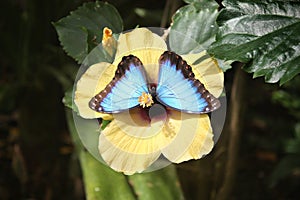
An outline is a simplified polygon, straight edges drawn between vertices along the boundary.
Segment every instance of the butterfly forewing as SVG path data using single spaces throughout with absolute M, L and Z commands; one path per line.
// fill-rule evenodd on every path
M 146 77 L 144 68 L 140 60 L 136 57 L 132 55 L 124 56 L 118 66 L 114 77 L 110 83 L 101 91 L 90 100 L 89 104 L 90 108 L 98 112 L 111 113 L 115 113 L 132 108 L 139 105 L 138 99 L 143 92 L 148 92 Z
M 180 56 L 173 52 L 167 51 L 161 55 L 159 61 L 159 65 L 160 65 L 157 89 L 156 90 L 157 100 L 163 104 L 174 109 L 186 112 L 193 113 L 206 113 L 211 112 L 217 109 L 220 105 L 219 100 L 209 93 L 209 92 L 199 80 L 194 77 L 191 66 L 186 63 Z

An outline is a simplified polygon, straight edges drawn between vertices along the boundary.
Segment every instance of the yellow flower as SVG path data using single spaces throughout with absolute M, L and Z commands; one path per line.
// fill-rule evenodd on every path
M 106 114 L 97 112 L 89 108 L 89 101 L 97 94 L 104 89 L 114 76 L 118 64 L 124 56 L 131 54 L 137 56 L 144 65 L 149 83 L 156 83 L 158 76 L 158 60 L 161 54 L 168 49 L 165 42 L 162 38 L 145 28 L 137 28 L 130 32 L 120 35 L 117 48 L 115 59 L 112 64 L 103 62 L 93 65 L 85 72 L 77 83 L 74 101 L 78 109 L 79 115 L 87 119 L 98 118 L 102 118 L 108 120 L 112 120 L 102 132 L 99 137 L 99 152 L 104 161 L 113 169 L 127 174 L 131 174 L 144 171 L 162 155 L 172 162 L 177 163 L 183 162 L 192 159 L 198 159 L 209 153 L 214 146 L 212 130 L 209 118 L 207 114 L 190 114 L 173 110 L 163 106 L 154 102 L 150 94 L 144 93 L 139 99 L 140 106 L 121 113 L 113 114 Z M 181 55 L 184 60 L 192 67 L 196 79 L 200 80 L 208 91 L 216 97 L 219 97 L 223 90 L 223 74 L 221 70 L 213 59 L 207 56 L 206 52 L 202 52 L 197 54 Z M 198 63 L 200 57 L 202 61 Z

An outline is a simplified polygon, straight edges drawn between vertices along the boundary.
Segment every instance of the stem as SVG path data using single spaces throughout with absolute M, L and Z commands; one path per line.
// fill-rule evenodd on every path
M 235 74 L 231 92 L 230 105 L 230 112 L 229 117 L 230 121 L 229 126 L 226 132 L 229 136 L 228 143 L 227 161 L 224 172 L 225 170 L 224 180 L 221 188 L 218 194 L 216 199 L 221 200 L 225 200 L 229 199 L 235 180 L 236 173 L 237 167 L 237 160 L 239 149 L 239 143 L 241 131 L 242 107 L 243 92 L 245 79 L 244 73 L 239 65 Z
M 23 83 L 26 81 L 29 64 L 30 40 L 31 33 L 32 27 L 32 23 L 34 16 L 35 9 L 32 1 L 28 1 L 25 5 L 24 12 L 23 10 L 21 21 L 21 25 L 20 30 L 22 30 L 22 32 L 20 32 L 21 44 L 19 48 L 20 50 L 20 56 L 18 72 L 18 78 L 21 83 Z

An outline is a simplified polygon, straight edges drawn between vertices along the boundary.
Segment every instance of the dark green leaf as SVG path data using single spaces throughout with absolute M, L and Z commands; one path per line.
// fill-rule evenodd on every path
M 297 125 L 296 123 L 295 130 L 295 137 L 291 139 L 290 139 L 286 142 L 285 149 L 287 153 L 296 154 L 300 155 L 300 123 L 298 123 Z M 299 159 L 300 161 L 300 158 Z M 300 165 L 299 166 L 300 168 Z
M 297 119 L 299 120 L 300 118 L 300 93 L 299 89 L 300 85 L 300 76 L 297 76 L 285 84 L 279 89 L 273 92 L 272 97 L 273 102 L 279 104 L 284 107 L 285 107 L 288 113 L 293 116 Z
M 58 34 L 61 44 L 66 52 L 77 61 L 81 64 L 91 50 L 92 51 L 95 47 L 101 43 L 102 39 L 102 32 L 104 27 L 108 27 L 115 33 L 120 33 L 123 28 L 123 23 L 121 18 L 119 14 L 115 8 L 111 5 L 107 3 L 97 1 L 95 2 L 90 2 L 84 4 L 76 10 L 70 13 L 70 15 L 60 20 L 54 24 Z
M 100 44 L 97 46 L 92 50 L 89 53 L 85 58 L 82 63 L 82 64 L 86 66 L 90 66 L 97 63 L 102 62 L 107 62 L 112 63 L 114 59 L 114 55 L 110 55 L 103 47 L 102 44 Z M 115 51 L 117 49 L 113 47 Z
M 189 3 L 197 2 L 199 0 L 184 0 L 184 2 Z
M 84 182 L 87 195 L 87 199 L 93 200 L 100 199 L 107 200 L 105 199 L 114 200 L 133 200 L 135 199 L 129 184 L 128 183 L 125 176 L 121 173 L 116 172 L 107 166 L 101 163 L 97 160 L 90 154 L 86 151 L 82 151 L 80 154 L 80 158 L 83 174 Z
M 227 70 L 232 68 L 231 64 L 234 62 L 230 60 L 226 61 L 219 59 L 215 58 L 217 61 L 219 66 L 222 70 L 223 72 L 227 71 Z
M 209 53 L 220 59 L 240 61 L 246 63 L 244 69 L 248 72 L 254 73 L 253 77 L 265 76 L 266 81 L 272 83 L 276 82 L 280 80 L 280 84 L 287 82 L 300 72 L 299 61 L 300 63 L 300 37 L 299 33 L 300 29 L 300 2 L 288 1 L 252 1 L 248 0 L 238 1 L 228 0 L 223 2 L 226 8 L 221 12 L 218 18 L 220 29 L 217 35 L 217 41 L 209 48 Z
M 213 2 L 211 1 L 213 0 L 182 0 L 185 2 L 189 4 L 198 4 L 198 3 L 203 4 L 206 3 L 204 4 L 209 3 Z
M 218 29 L 217 25 L 215 21 L 218 14 L 217 7 L 218 9 L 218 4 L 213 1 L 204 1 L 191 4 L 183 7 L 179 9 L 173 17 L 173 21 L 169 35 L 169 42 L 171 50 L 175 51 L 175 52 L 180 54 L 197 53 L 207 49 L 215 39 L 215 35 Z
M 73 120 L 76 126 L 77 136 L 79 136 L 81 142 L 87 151 L 91 154 L 99 161 L 100 161 L 104 162 L 99 153 L 98 144 L 99 138 L 99 134 L 101 134 L 99 123 L 97 119 L 85 119 L 79 116 L 78 113 L 73 112 Z

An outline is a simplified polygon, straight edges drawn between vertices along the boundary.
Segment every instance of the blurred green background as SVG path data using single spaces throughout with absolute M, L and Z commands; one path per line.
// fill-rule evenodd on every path
M 0 199 L 81 199 L 85 198 L 80 168 L 66 123 L 64 106 L 62 100 L 65 91 L 72 86 L 72 79 L 76 74 L 78 65 L 64 53 L 58 41 L 56 32 L 51 23 L 60 19 L 86 1 L 80 0 L 47 0 L 43 1 L 33 0 L 4 0 L 0 2 L 1 16 L 0 21 L 1 35 L 0 42 L 1 46 L 0 57 Z M 300 80 L 299 75 L 281 88 L 276 84 L 265 84 L 262 78 L 252 79 L 250 74 L 233 69 L 226 72 L 225 77 L 225 84 L 228 98 L 230 99 L 235 75 L 242 77 L 243 83 L 238 91 L 239 102 L 233 102 L 228 108 L 235 103 L 241 105 L 240 124 L 240 136 L 236 139 L 238 145 L 235 166 L 231 169 L 236 172 L 230 181 L 232 188 L 229 199 L 300 199 L 300 123 Z M 232 155 L 226 155 L 228 140 L 233 139 L 228 135 L 222 134 L 216 147 L 210 155 L 199 161 L 191 161 L 176 166 L 182 188 L 186 199 L 217 199 L 214 195 L 226 181 L 223 175 L 226 161 Z M 128 0 L 109 0 L 108 2 L 115 6 L 124 20 L 125 30 L 133 28 L 137 25 L 146 26 L 167 27 L 171 21 L 171 15 L 185 3 L 179 0 L 154 0 L 150 1 Z M 230 123 L 227 117 L 226 126 Z

